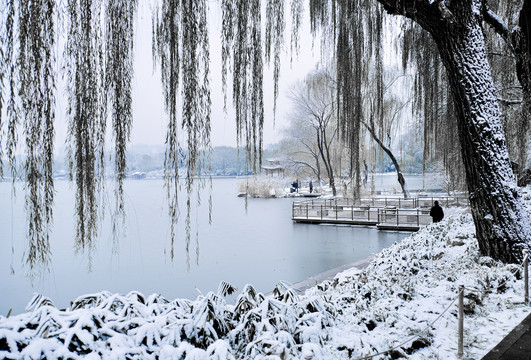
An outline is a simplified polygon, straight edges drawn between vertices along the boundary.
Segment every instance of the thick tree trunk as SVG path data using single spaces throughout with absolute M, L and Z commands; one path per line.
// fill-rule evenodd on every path
M 522 258 L 522 250 L 529 247 L 531 236 L 530 221 L 522 205 L 511 168 L 494 87 L 486 54 L 484 37 L 481 26 L 481 17 L 474 10 L 475 6 L 479 6 L 479 1 L 469 1 L 456 5 L 452 10 L 455 15 L 450 19 L 440 19 L 438 25 L 431 23 L 430 30 L 435 40 L 447 71 L 453 95 L 458 118 L 459 136 L 466 173 L 471 209 L 475 224 L 481 253 L 506 262 L 519 262 Z
M 521 250 L 530 248 L 531 238 L 531 224 L 520 199 L 510 164 L 492 77 L 486 55 L 484 35 L 481 29 L 483 0 L 462 0 L 458 1 L 438 0 L 434 2 L 430 0 L 378 0 L 389 13 L 402 15 L 410 18 L 418 23 L 434 37 L 446 69 L 456 107 L 462 155 L 465 167 L 472 214 L 476 229 L 478 242 L 482 254 L 507 262 L 518 262 L 523 258 Z

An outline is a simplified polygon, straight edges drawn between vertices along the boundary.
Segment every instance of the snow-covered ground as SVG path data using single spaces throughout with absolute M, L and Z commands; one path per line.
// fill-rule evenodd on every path
M 239 184 L 239 194 L 243 195 L 247 194 L 249 197 L 258 198 L 274 198 L 297 197 L 302 197 L 306 195 L 310 195 L 309 182 L 300 183 L 300 188 L 296 191 L 292 192 L 291 188 L 292 184 L 286 178 L 282 178 L 266 176 L 260 175 L 262 176 L 255 176 L 244 179 Z M 312 194 L 314 195 L 318 194 L 324 197 L 331 197 L 332 191 L 328 185 L 319 186 L 316 184 L 312 190 Z
M 410 237 L 377 254 L 369 266 L 363 270 L 350 269 L 300 295 L 281 282 L 269 297 L 259 294 L 249 285 L 242 290 L 234 304 L 227 304 L 223 296 L 232 288 L 222 283 L 217 294 L 210 293 L 193 300 L 180 299 L 169 301 L 156 294 L 148 296 L 135 292 L 125 295 L 104 292 L 80 297 L 68 309 L 60 310 L 54 307 L 49 299 L 37 296 L 31 302 L 27 313 L 7 318 L 0 316 L 0 358 L 31 359 L 48 358 L 123 359 L 236 359 L 333 359 L 362 358 L 399 346 L 390 353 L 373 358 L 448 359 L 457 358 L 457 306 L 454 302 L 460 284 L 465 285 L 465 358 L 479 359 L 493 347 L 531 311 L 523 302 L 524 287 L 520 266 L 503 264 L 479 255 L 472 218 L 467 214 L 455 214 L 442 222 L 425 227 Z M 528 213 L 531 213 L 531 191 L 524 193 Z

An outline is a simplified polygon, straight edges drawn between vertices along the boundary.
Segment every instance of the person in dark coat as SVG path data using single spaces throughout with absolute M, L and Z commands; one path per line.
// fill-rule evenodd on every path
M 435 223 L 439 222 L 444 218 L 444 214 L 443 209 L 439 206 L 439 202 L 438 201 L 434 201 L 434 205 L 430 210 L 430 215 L 433 219 L 434 224 Z
M 313 185 L 311 179 L 309 183 L 309 188 L 311 194 L 313 191 Z

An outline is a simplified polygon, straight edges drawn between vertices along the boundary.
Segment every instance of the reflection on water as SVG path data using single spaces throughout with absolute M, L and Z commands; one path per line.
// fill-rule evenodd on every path
M 169 299 L 180 297 L 195 298 L 199 292 L 216 291 L 220 281 L 224 280 L 240 288 L 250 282 L 261 292 L 269 292 L 279 280 L 297 282 L 330 269 L 364 258 L 405 237 L 408 233 L 380 232 L 371 228 L 326 226 L 293 224 L 291 220 L 291 199 L 249 199 L 247 214 L 243 198 L 236 197 L 239 179 L 215 179 L 213 183 L 213 224 L 208 225 L 208 206 L 203 195 L 204 206 L 193 210 L 193 226 L 199 230 L 199 266 L 195 262 L 195 229 L 193 234 L 191 247 L 192 265 L 188 273 L 184 248 L 184 224 L 185 209 L 181 209 L 182 219 L 175 244 L 176 256 L 173 262 L 169 259 L 169 228 L 165 195 L 161 180 L 125 181 L 127 211 L 126 238 L 121 240 L 119 253 L 113 255 L 111 226 L 107 215 L 93 257 L 93 271 L 89 274 L 87 255 L 74 253 L 74 210 L 73 192 L 68 182 L 58 181 L 51 246 L 53 257 L 51 271 L 35 280 L 33 286 L 26 277 L 22 262 L 22 255 L 25 249 L 25 216 L 23 212 L 23 187 L 17 183 L 17 199 L 10 202 L 11 182 L 0 183 L 0 278 L 2 293 L 0 300 L 0 314 L 5 315 L 11 306 L 15 313 L 22 312 L 33 292 L 40 292 L 51 298 L 56 306 L 63 307 L 80 295 L 105 290 L 122 293 L 137 289 L 145 294 L 158 293 Z M 16 274 L 10 275 L 12 265 Z

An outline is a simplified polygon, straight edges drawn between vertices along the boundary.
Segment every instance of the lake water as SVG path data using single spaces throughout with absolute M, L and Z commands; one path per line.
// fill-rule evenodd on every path
M 131 180 L 125 182 L 127 216 L 126 235 L 120 242 L 118 254 L 112 252 L 112 236 L 109 215 L 103 223 L 92 262 L 92 271 L 88 272 L 89 264 L 86 254 L 74 252 L 74 198 L 70 183 L 66 181 L 57 181 L 53 231 L 51 238 L 52 264 L 49 272 L 43 274 L 31 282 L 27 277 L 22 258 L 25 247 L 26 220 L 23 210 L 24 197 L 22 184 L 16 184 L 17 198 L 11 199 L 11 182 L 0 182 L 0 282 L 1 286 L 0 313 L 5 315 L 11 307 L 14 313 L 21 313 L 35 291 L 50 297 L 56 306 L 64 307 L 81 295 L 105 290 L 122 293 L 137 290 L 145 294 L 158 293 L 169 299 L 180 298 L 194 298 L 201 292 L 216 291 L 220 281 L 227 281 L 240 289 L 247 283 L 253 284 L 258 291 L 269 293 L 280 280 L 295 283 L 330 269 L 362 259 L 406 237 L 407 233 L 378 231 L 372 228 L 325 226 L 291 223 L 291 199 L 249 199 L 245 210 L 245 199 L 237 197 L 239 179 L 214 179 L 213 184 L 213 225 L 208 224 L 207 196 L 203 196 L 205 205 L 193 211 L 192 226 L 199 231 L 199 265 L 195 263 L 195 236 L 193 236 L 191 249 L 192 263 L 189 272 L 186 265 L 184 231 L 185 208 L 181 210 L 181 220 L 175 245 L 176 255 L 172 262 L 169 257 L 169 227 L 165 194 L 161 180 Z M 108 197 L 112 199 L 112 190 L 108 190 Z M 185 197 L 181 196 L 181 204 L 185 204 Z

